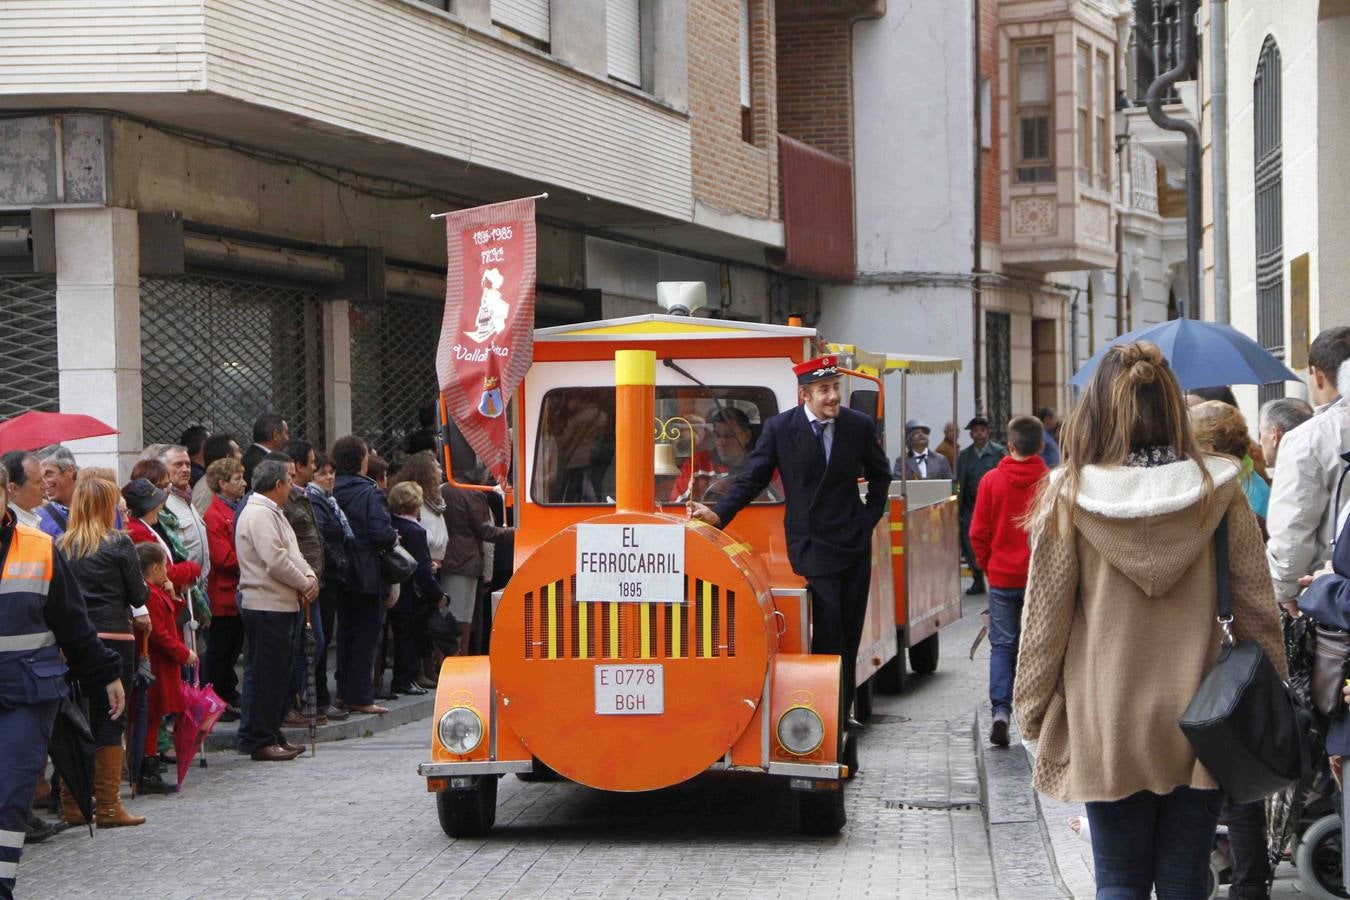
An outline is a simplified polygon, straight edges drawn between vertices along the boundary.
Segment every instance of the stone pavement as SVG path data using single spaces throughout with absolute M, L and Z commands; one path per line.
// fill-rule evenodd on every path
M 937 675 L 913 679 L 903 696 L 876 698 L 876 718 L 860 745 L 862 771 L 847 790 L 849 824 L 838 838 L 806 838 L 795 834 L 792 803 L 781 783 L 722 774 L 649 795 L 607 795 L 568 783 L 526 784 L 508 776 L 500 784 L 497 830 L 484 839 L 449 840 L 438 827 L 434 801 L 414 771 L 428 751 L 430 719 L 367 737 L 319 745 L 317 756 L 288 763 L 253 763 L 235 754 L 213 752 L 208 770 L 193 769 L 182 795 L 131 800 L 129 808 L 149 818 L 144 827 L 95 832 L 69 831 L 28 850 L 20 872 L 19 897 L 456 897 L 598 896 L 993 898 L 999 895 L 984 815 L 973 711 L 984 699 L 988 645 L 972 662 L 966 655 L 983 603 L 978 597 L 963 620 L 943 632 L 944 655 Z M 1025 822 L 995 831 L 997 842 L 1040 841 L 1040 826 Z

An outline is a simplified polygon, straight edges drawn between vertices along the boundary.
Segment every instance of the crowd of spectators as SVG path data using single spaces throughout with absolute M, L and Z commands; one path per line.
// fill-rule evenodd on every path
M 221 721 L 238 722 L 236 748 L 257 761 L 292 761 L 305 750 L 287 740 L 285 728 L 389 712 L 379 701 L 429 692 L 445 655 L 486 651 L 486 589 L 492 577 L 494 542 L 509 541 L 512 533 L 492 512 L 482 493 L 448 485 L 440 462 L 422 432 L 396 471 L 358 436 L 341 437 L 327 453 L 292 435 L 283 415 L 259 415 L 246 448 L 233 436 L 193 425 L 173 444 L 150 444 L 121 483 L 112 469 L 81 468 L 68 447 L 6 454 L 1 461 L 10 480 L 9 509 L 18 523 L 46 531 L 69 563 L 101 641 L 119 657 L 124 685 L 129 687 L 139 664 L 152 674 L 146 735 L 142 746 L 130 746 L 126 717 L 111 715 L 106 691 L 85 685 L 91 731 L 95 739 L 95 817 L 100 827 L 139 825 L 145 820 L 123 808 L 120 787 L 127 771 L 138 768 L 137 793 L 173 793 L 173 731 L 184 679 L 211 685 L 227 706 Z M 389 583 L 380 557 L 401 545 L 417 562 L 415 573 L 400 585 Z M 71 825 L 86 821 L 68 787 L 57 800 L 43 784 L 37 803 L 59 804 L 62 820 Z M 310 666 L 315 680 L 311 703 L 305 703 Z

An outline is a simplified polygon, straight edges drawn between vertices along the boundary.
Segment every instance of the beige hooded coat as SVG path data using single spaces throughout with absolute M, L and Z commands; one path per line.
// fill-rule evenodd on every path
M 1258 641 L 1282 675 L 1286 670 L 1279 622 L 1258 524 L 1238 484 L 1238 465 L 1224 457 L 1205 458 L 1214 482 L 1213 502 L 1202 516 L 1202 480 L 1197 464 L 1188 460 L 1150 468 L 1088 466 L 1083 469 L 1071 525 L 1061 503 L 1058 530 L 1041 523 L 1034 532 L 1015 686 L 1015 713 L 1024 738 L 1038 742 L 1033 777 L 1035 789 L 1063 801 L 1111 801 L 1145 790 L 1164 795 L 1181 786 L 1213 789 L 1217 784 L 1196 758 L 1177 721 L 1218 655 L 1220 640 L 1213 534 L 1223 516 L 1228 522 L 1235 636 Z

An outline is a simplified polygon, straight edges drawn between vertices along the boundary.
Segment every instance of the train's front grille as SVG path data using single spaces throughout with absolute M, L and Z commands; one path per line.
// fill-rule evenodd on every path
M 685 604 L 646 603 L 578 602 L 575 595 L 575 576 L 548 583 L 524 594 L 524 654 L 526 659 L 692 659 L 736 656 L 736 593 L 702 579 L 685 577 Z

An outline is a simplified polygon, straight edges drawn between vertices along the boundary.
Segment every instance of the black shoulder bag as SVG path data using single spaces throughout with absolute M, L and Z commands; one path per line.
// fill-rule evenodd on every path
M 1282 790 L 1300 778 L 1309 765 L 1308 748 L 1288 690 L 1256 641 L 1234 641 L 1231 628 L 1233 622 L 1227 525 L 1223 520 L 1215 534 L 1218 593 L 1218 619 L 1223 633 L 1218 661 L 1202 682 L 1179 721 L 1198 758 L 1232 800 L 1239 803 L 1255 801 Z

